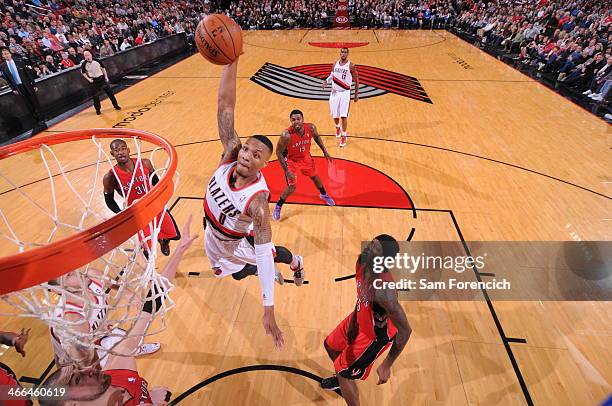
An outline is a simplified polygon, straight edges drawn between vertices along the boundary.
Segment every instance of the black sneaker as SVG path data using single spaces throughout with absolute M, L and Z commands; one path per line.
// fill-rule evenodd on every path
M 321 388 L 327 390 L 335 391 L 336 390 L 340 388 L 339 382 L 337 376 L 334 375 L 334 376 L 327 378 L 322 379 L 320 383 Z
M 169 240 L 167 239 L 161 239 L 160 241 L 159 239 L 160 245 L 160 249 L 162 253 L 164 256 L 168 256 L 170 255 L 170 251 Z

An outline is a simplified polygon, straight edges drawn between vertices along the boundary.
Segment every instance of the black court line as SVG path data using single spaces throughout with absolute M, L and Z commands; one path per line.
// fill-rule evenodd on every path
M 202 273 L 198 272 L 188 272 L 188 276 L 198 276 Z
M 612 197 L 577 184 L 534 170 L 514 164 L 479 155 L 457 150 L 426 144 L 390 139 L 351 135 L 350 138 L 389 142 L 435 149 L 458 154 L 488 161 L 500 164 L 541 176 L 545 177 L 602 197 L 612 200 Z M 175 148 L 211 142 L 221 142 L 218 138 L 216 139 L 202 140 L 189 142 L 175 145 Z M 49 178 L 44 178 L 19 186 L 24 187 L 49 179 Z M 64 172 L 67 173 L 95 165 L 95 163 L 86 165 Z M 320 134 L 324 137 L 335 137 L 335 134 Z M 278 137 L 280 134 L 267 134 L 268 137 Z M 13 191 L 15 189 L 10 189 L 0 193 L 0 195 Z M 250 137 L 246 136 L 239 138 L 245 139 Z M 143 151 L 144 154 L 150 151 Z M 66 131 L 57 131 L 61 133 Z M 57 173 L 54 177 L 59 176 Z
M 419 79 L 420 82 L 476 82 L 480 83 L 484 82 L 499 83 L 534 83 L 534 80 L 507 80 L 485 79 Z
M 285 372 L 305 377 L 318 383 L 322 382 L 322 378 L 310 372 L 301 369 L 280 365 L 264 364 L 262 365 L 254 365 L 228 370 L 213 376 L 191 387 L 169 403 L 168 406 L 172 406 L 176 405 L 194 393 L 208 385 L 214 382 L 227 377 L 230 376 L 242 373 L 256 371 L 276 371 Z M 341 396 L 339 390 L 335 390 L 336 393 Z
M 151 79 L 219 79 L 222 77 L 218 76 L 179 76 L 181 77 L 173 76 L 152 76 Z M 235 78 L 240 79 L 250 79 L 250 76 L 238 76 Z
M 340 282 L 346 280 L 352 279 L 356 277 L 356 274 L 351 274 L 353 275 L 348 275 L 341 277 L 335 278 L 335 282 Z
M 538 84 L 542 86 L 565 100 L 570 102 L 584 111 L 608 124 L 604 117 L 600 117 L 595 114 L 589 109 L 579 104 L 575 101 L 559 93 L 554 89 L 550 87 L 543 82 L 533 79 L 528 75 L 520 70 L 515 68 L 476 46 L 472 43 L 461 37 L 453 32 L 447 30 L 448 33 L 459 39 L 467 44 L 471 47 L 474 48 L 505 66 L 514 71 L 517 72 L 526 77 L 532 79 L 533 82 Z
M 36 378 L 33 377 L 23 376 L 19 378 L 19 382 L 30 383 L 28 384 L 33 384 L 36 386 L 40 385 L 44 380 L 51 370 L 55 364 L 55 360 L 52 360 L 48 366 L 43 372 L 40 377 Z
M 483 295 L 504 346 L 507 354 L 520 385 L 526 401 L 529 406 L 533 406 L 534 404 L 519 366 L 510 346 L 510 342 L 505 333 L 489 295 L 487 289 L 483 287 L 481 291 Z M 471 253 L 462 233 L 454 214 L 451 209 L 450 214 L 453 223 L 467 255 L 471 257 Z M 478 282 L 483 282 L 474 264 L 472 269 Z
M 373 29 L 373 33 L 375 37 L 378 44 L 380 44 L 380 41 L 378 36 L 375 29 L 374 31 Z
M 492 302 L 489 297 L 487 289 L 483 287 L 480 289 L 484 297 L 503 344 L 516 376 L 518 380 L 528 405 L 533 406 L 534 404 L 520 369 L 510 346 L 510 342 L 521 343 L 526 343 L 526 340 L 517 338 L 508 338 L 505 333 Z M 430 210 L 432 211 L 445 212 L 449 214 L 462 244 L 467 255 L 471 257 L 471 253 L 452 210 Z M 355 274 L 336 278 L 335 277 L 335 282 L 339 282 L 355 278 Z M 482 282 L 481 275 L 475 266 L 472 269 L 478 282 Z
M 300 43 L 300 45 L 306 36 L 311 30 L 312 29 L 307 29 L 309 30 L 305 30 L 307 31 L 303 34 L 298 43 Z
M 353 53 L 367 53 L 386 52 L 403 51 L 415 49 L 425 48 L 437 45 L 446 41 L 448 38 L 440 36 L 441 40 L 427 44 L 412 47 L 396 48 L 389 49 L 371 50 L 357 50 L 360 48 L 353 48 Z M 301 52 L 299 53 L 308 52 L 326 53 L 330 50 L 322 50 L 298 49 L 274 48 L 261 45 L 252 44 L 245 41 L 244 44 L 258 48 L 267 49 L 275 51 L 294 52 Z

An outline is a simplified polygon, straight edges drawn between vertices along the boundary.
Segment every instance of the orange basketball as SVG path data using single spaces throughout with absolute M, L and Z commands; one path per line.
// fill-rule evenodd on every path
M 209 61 L 218 65 L 227 65 L 234 61 L 242 52 L 242 31 L 239 25 L 232 19 L 223 14 L 212 14 L 205 17 L 198 25 L 195 35 L 195 41 L 200 54 Z

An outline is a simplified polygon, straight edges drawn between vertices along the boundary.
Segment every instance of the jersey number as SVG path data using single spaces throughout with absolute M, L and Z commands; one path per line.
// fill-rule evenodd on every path
M 222 213 L 220 213 L 219 218 L 219 223 L 222 225 L 224 225 L 226 218 L 227 217 L 226 214 Z
M 343 80 L 346 79 L 347 72 L 346 71 L 342 73 L 342 78 Z
M 305 152 L 306 149 L 305 146 L 303 146 L 299 148 L 299 152 L 301 153 Z

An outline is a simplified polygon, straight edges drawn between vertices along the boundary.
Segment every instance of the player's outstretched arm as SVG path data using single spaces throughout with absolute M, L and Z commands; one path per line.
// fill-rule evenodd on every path
M 322 151 L 326 159 L 331 162 L 332 159 L 326 148 L 324 143 L 318 132 L 316 125 L 312 124 L 312 128 L 314 136 L 315 141 Z
M 116 188 L 117 182 L 114 174 L 112 170 L 104 174 L 103 181 L 103 190 L 105 202 L 108 208 L 116 214 L 120 212 L 121 210 L 114 198 L 114 193 Z
M 140 344 L 141 339 L 145 334 L 153 318 L 153 314 L 162 307 L 162 296 L 165 293 L 160 291 L 158 287 L 152 287 L 147 302 L 143 305 L 143 310 L 132 328 L 129 332 L 127 337 L 113 348 L 116 352 L 125 354 L 134 352 Z M 179 244 L 174 250 L 173 254 L 161 273 L 165 277 L 170 281 L 172 281 L 184 254 L 198 236 L 198 235 L 191 236 L 190 231 L 190 227 L 192 216 L 190 215 L 181 232 L 182 238 Z M 111 354 L 104 370 L 115 369 L 122 369 L 137 370 L 134 357 L 117 356 Z
M 271 241 L 272 234 L 270 220 L 270 216 L 267 197 L 267 193 L 259 193 L 253 199 L 249 207 L 248 215 L 253 219 L 255 249 L 257 269 L 259 279 L 263 294 L 264 312 L 263 323 L 266 334 L 271 335 L 277 348 L 281 348 L 284 344 L 283 334 L 276 323 L 274 312 L 274 281 L 276 272 L 274 262 L 274 246 Z
M 353 80 L 355 83 L 355 91 L 354 100 L 356 103 L 359 99 L 359 79 L 357 70 L 355 65 L 351 62 L 349 69 L 350 69 Z
M 234 127 L 234 113 L 236 101 L 236 82 L 237 68 L 239 57 L 235 61 L 228 65 L 224 66 L 220 81 L 218 93 L 218 110 L 217 115 L 219 134 L 220 139 L 224 148 L 221 163 L 237 160 L 238 152 L 242 146 Z
M 377 372 L 379 376 L 378 385 L 386 383 L 390 377 L 391 373 L 390 369 L 392 365 L 401 353 L 407 343 L 412 331 L 407 319 L 405 312 L 398 300 L 397 293 L 394 289 L 381 289 L 375 291 L 375 302 L 382 306 L 386 311 L 389 318 L 398 329 L 396 336 L 387 356 L 377 369 Z

